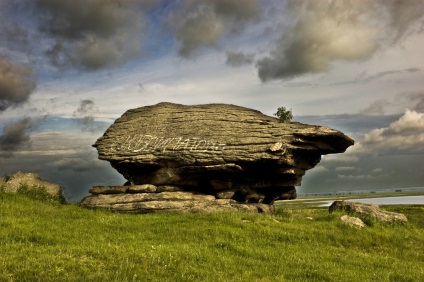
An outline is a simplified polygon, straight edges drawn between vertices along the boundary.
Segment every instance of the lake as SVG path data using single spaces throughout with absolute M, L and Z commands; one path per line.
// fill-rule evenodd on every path
M 389 205 L 400 205 L 404 204 L 407 205 L 424 205 L 424 195 L 419 195 L 417 196 L 410 196 L 388 197 L 369 198 L 357 199 L 346 199 L 347 201 L 358 202 L 368 204 Z M 329 206 L 335 201 L 324 201 L 322 202 L 321 202 L 320 206 Z

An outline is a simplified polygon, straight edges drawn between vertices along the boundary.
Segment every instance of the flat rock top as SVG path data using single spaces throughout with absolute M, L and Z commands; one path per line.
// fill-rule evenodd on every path
M 354 143 L 352 139 L 340 132 L 326 127 L 304 124 L 295 122 L 281 123 L 278 119 L 265 115 L 258 111 L 238 106 L 225 104 L 211 104 L 190 106 L 170 103 L 160 103 L 158 104 L 129 110 L 113 123 L 104 134 L 93 146 L 97 148 L 100 159 L 121 162 L 137 162 L 155 164 L 160 158 L 161 162 L 168 160 L 172 162 L 176 161 L 180 165 L 212 165 L 230 163 L 256 161 L 262 159 L 278 159 L 285 154 L 290 154 L 294 150 L 302 150 L 313 151 L 318 154 L 341 153 Z

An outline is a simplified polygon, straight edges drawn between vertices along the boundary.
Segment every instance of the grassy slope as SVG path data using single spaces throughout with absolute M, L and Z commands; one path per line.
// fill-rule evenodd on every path
M 343 225 L 338 220 L 338 215 L 328 215 L 326 208 L 305 208 L 281 205 L 276 215 L 238 214 L 152 214 L 140 215 L 122 214 L 82 209 L 74 205 L 62 205 L 33 200 L 25 196 L 0 193 L 0 281 L 424 281 L 424 207 L 399 206 L 390 209 L 405 212 L 411 222 L 407 224 L 378 225 L 360 230 Z

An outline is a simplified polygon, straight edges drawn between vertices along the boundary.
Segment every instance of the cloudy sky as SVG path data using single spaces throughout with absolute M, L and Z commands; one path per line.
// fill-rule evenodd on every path
M 307 172 L 302 185 L 298 189 L 299 193 L 345 190 L 424 187 L 424 0 L 198 0 L 0 0 L 0 174 L 7 174 L 17 170 L 38 172 L 43 178 L 60 183 L 71 200 L 80 200 L 92 185 L 121 185 L 126 181 L 105 162 L 97 159 L 97 152 L 91 146 L 110 124 L 128 109 L 166 101 L 187 104 L 212 103 L 231 103 L 256 109 L 271 116 L 280 105 L 292 109 L 295 121 L 328 126 L 342 131 L 355 139 L 356 144 L 343 154 L 325 156 L 318 166 Z

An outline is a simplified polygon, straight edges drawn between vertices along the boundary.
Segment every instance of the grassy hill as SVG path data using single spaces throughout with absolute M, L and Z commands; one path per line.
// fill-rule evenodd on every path
M 411 222 L 404 224 L 376 224 L 361 230 L 342 224 L 339 220 L 340 214 L 329 215 L 326 208 L 304 207 L 300 205 L 280 205 L 275 215 L 235 213 L 209 214 L 182 214 L 176 213 L 135 215 L 83 209 L 75 205 L 68 205 L 32 198 L 25 195 L 0 193 L 0 281 L 424 281 L 424 210 L 422 206 L 395 206 L 385 209 L 405 213 Z

